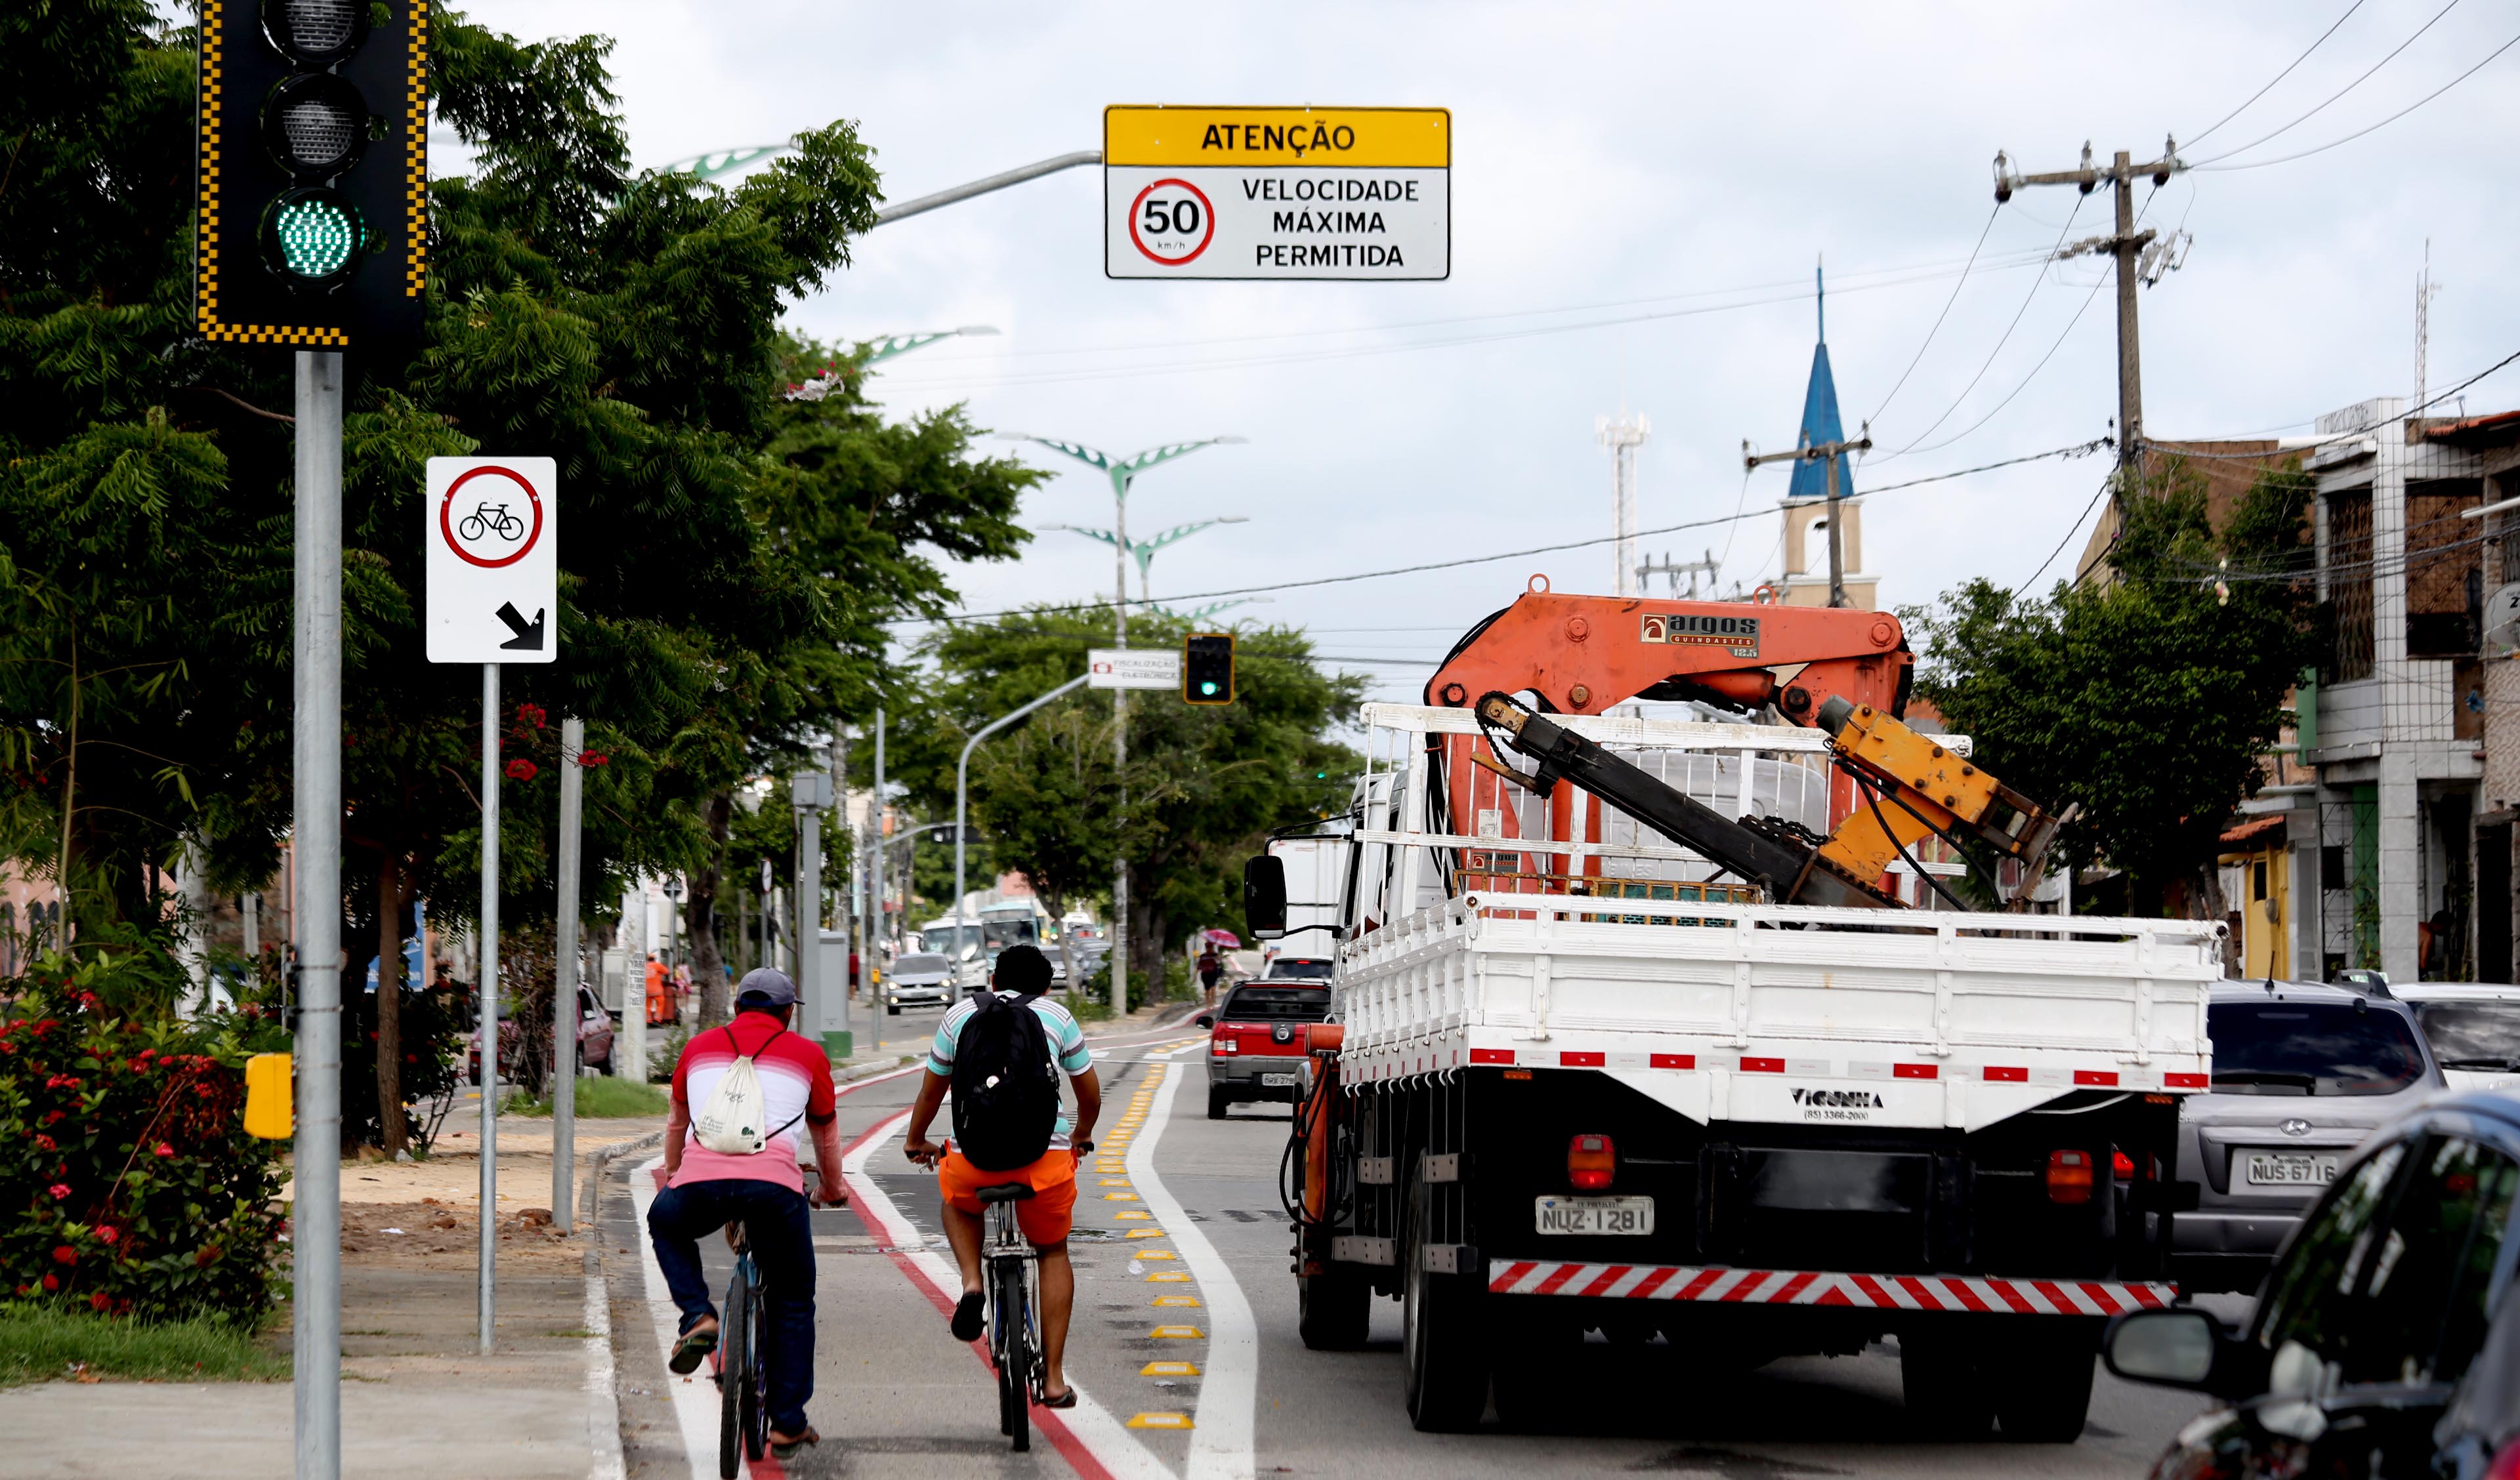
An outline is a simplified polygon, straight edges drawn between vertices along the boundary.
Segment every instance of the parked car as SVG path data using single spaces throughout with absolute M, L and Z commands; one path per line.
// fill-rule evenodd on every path
M 2174 1307 L 2136 1312 L 2113 1321 L 2103 1341 L 2106 1364 L 2119 1377 L 2213 1393 L 2225 1404 L 2188 1423 L 2152 1469 L 2155 1480 L 2201 1480 L 2208 1476 L 2317 1476 L 2323 1480 L 2504 1480 L 2520 1470 L 2520 1301 L 2494 1298 L 2507 1280 L 2503 1247 L 2520 1187 L 2520 1098 L 2472 1092 L 2427 1102 L 2375 1133 L 2326 1188 L 2272 1268 L 2247 1327 L 2234 1333 L 2202 1309 Z
M 1331 978 L 1334 964 L 1330 959 L 1285 956 L 1277 956 L 1267 962 L 1258 980 L 1303 980 L 1327 982 Z
M 593 989 L 581 986 L 578 995 L 580 1012 L 577 1030 L 578 1066 L 607 1074 L 615 1072 L 613 1054 L 615 1023 Z M 509 1074 L 519 1050 L 518 1029 L 513 1017 L 503 1012 L 499 1023 L 502 1074 Z M 467 1074 L 469 1082 L 479 1083 L 479 1032 L 477 1026 L 467 1035 Z
M 1299 1098 L 1311 1024 L 1327 1021 L 1332 997 L 1327 984 L 1298 978 L 1263 979 L 1233 987 L 1214 1013 L 1197 1016 L 1196 1024 L 1210 1028 L 1208 1118 L 1224 1119 L 1229 1105 L 1239 1100 L 1282 1099 L 1291 1101 Z
M 926 952 L 908 952 L 897 957 L 881 987 L 887 1014 L 898 1015 L 904 1006 L 944 1005 L 951 1000 L 955 973 L 952 962 L 944 955 Z
M 2193 1210 L 2177 1212 L 2173 1227 L 2174 1271 L 2183 1288 L 2193 1291 L 2244 1290 L 2255 1287 L 2272 1259 L 2355 1148 L 2375 1129 L 2445 1087 L 2441 1071 L 2426 1050 L 2412 1011 L 2402 1001 L 2352 987 L 2277 982 L 2269 985 L 2234 983 L 2213 989 L 2208 1002 L 2208 1031 L 2213 1047 L 2212 1090 L 2182 1100 L 2176 1175 L 2194 1198 Z
M 2396 995 L 2413 1009 L 2433 1054 L 2452 1090 L 2520 1088 L 2520 985 L 2421 983 L 2397 989 Z

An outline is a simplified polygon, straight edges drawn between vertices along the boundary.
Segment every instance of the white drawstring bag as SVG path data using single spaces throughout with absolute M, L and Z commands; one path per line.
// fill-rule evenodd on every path
M 748 1155 L 761 1153 L 771 1136 L 788 1128 L 783 1125 L 778 1132 L 764 1132 L 766 1103 L 752 1054 L 739 1054 L 720 1078 L 694 1120 L 693 1137 L 705 1149 L 724 1154 Z M 785 1032 L 784 1028 L 763 1043 L 763 1050 Z M 737 1044 L 730 1025 L 727 1030 L 731 1046 Z

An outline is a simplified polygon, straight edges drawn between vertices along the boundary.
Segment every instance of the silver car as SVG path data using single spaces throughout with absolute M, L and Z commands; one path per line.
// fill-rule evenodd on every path
M 2412 1011 L 2384 990 L 2278 982 L 2270 985 L 2234 983 L 2213 989 L 2207 1010 L 2213 1068 L 2211 1092 L 2182 1100 L 2177 1177 L 2194 1188 L 2195 1210 L 2174 1214 L 2174 1268 L 2182 1288 L 2192 1291 L 2253 1290 L 2301 1219 L 2370 1131 L 2446 1087 L 2442 1072 L 2427 1050 Z
M 887 1013 L 897 1015 L 905 1006 L 943 1005 L 952 999 L 953 964 L 941 954 L 912 952 L 897 956 L 883 985 L 884 1003 Z
M 2396 989 L 2397 995 L 2414 1010 L 2428 1045 L 2452 1090 L 2520 1090 L 2520 984 L 2458 984 L 2426 982 Z

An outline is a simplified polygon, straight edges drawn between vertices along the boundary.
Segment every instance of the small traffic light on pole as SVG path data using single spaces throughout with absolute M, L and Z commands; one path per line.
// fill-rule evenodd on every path
M 197 157 L 195 327 L 207 340 L 314 349 L 373 349 L 416 344 L 421 331 L 428 232 L 427 148 L 428 0 L 201 0 Z
M 1185 638 L 1182 666 L 1182 691 L 1185 701 L 1196 705 L 1230 705 L 1235 700 L 1235 638 L 1231 633 L 1191 634 Z

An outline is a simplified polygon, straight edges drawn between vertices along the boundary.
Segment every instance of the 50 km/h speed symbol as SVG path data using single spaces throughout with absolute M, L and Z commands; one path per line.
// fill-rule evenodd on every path
M 424 501 L 427 656 L 431 663 L 549 663 L 557 659 L 557 465 L 552 458 L 429 458 Z
M 1216 214 L 1212 202 L 1196 186 L 1176 176 L 1154 181 L 1141 191 L 1132 205 L 1129 220 L 1130 239 L 1146 257 L 1167 266 L 1180 266 L 1196 259 L 1207 247 L 1215 236 Z

